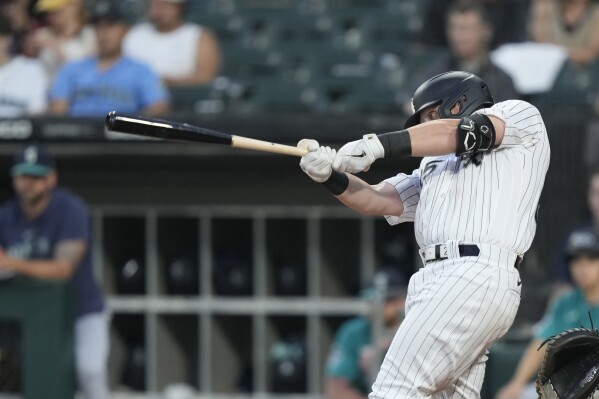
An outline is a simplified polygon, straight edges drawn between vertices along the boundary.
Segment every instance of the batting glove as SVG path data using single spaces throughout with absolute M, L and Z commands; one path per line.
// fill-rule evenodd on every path
M 350 142 L 346 144 L 338 151 L 333 163 L 333 169 L 342 172 L 347 172 L 353 174 L 368 170 L 370 166 L 376 159 L 383 158 L 385 154 L 384 149 L 379 139 L 376 134 L 365 134 L 361 140 Z
M 313 151 L 310 152 L 302 157 L 300 163 L 301 169 L 311 178 L 315 181 L 321 183 L 326 181 L 332 175 L 332 163 L 336 153 L 334 149 L 322 146 Z M 307 148 L 313 148 L 312 146 Z

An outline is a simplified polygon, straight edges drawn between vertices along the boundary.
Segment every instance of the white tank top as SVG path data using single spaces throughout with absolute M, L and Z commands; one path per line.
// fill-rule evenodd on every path
M 124 50 L 125 54 L 149 65 L 160 77 L 173 78 L 189 77 L 194 71 L 196 66 L 198 43 L 203 28 L 195 24 L 187 23 L 173 31 L 165 33 L 158 32 L 151 23 L 142 23 L 133 27 L 126 37 L 124 44 Z

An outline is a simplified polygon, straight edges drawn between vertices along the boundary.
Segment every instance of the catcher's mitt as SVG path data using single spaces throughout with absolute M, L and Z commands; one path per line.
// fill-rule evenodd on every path
M 546 344 L 547 348 L 536 382 L 536 389 L 541 399 L 590 399 L 599 387 L 599 331 L 595 329 L 575 328 L 567 330 L 544 341 L 539 348 Z

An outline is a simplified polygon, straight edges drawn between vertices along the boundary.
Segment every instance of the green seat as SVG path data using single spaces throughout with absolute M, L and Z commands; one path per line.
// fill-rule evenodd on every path
M 214 87 L 207 85 L 198 86 L 176 87 L 170 88 L 171 100 L 171 110 L 173 114 L 182 114 L 197 113 L 201 114 L 208 113 L 219 113 L 225 111 L 226 99 L 223 91 L 215 89 Z
M 244 95 L 237 102 L 235 106 L 235 110 L 241 112 L 266 112 L 270 111 L 293 112 L 320 112 L 325 110 L 327 105 L 326 100 L 319 88 L 314 86 L 288 83 L 275 79 L 255 79 L 242 83 L 244 86 Z

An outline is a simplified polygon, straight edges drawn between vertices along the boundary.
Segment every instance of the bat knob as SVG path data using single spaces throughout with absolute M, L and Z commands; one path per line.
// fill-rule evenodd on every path
M 116 111 L 110 111 L 106 116 L 105 121 L 105 125 L 108 129 L 112 130 L 114 127 L 117 115 Z

